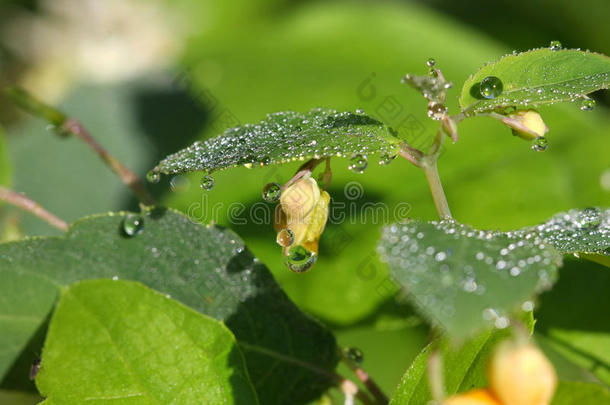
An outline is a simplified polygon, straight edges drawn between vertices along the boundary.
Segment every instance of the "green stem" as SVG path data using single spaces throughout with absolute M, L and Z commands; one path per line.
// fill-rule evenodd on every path
M 423 160 L 422 168 L 426 176 L 437 211 L 441 219 L 447 219 L 452 217 L 449 207 L 438 172 L 436 159 L 429 159 L 433 156 L 428 156 Z
M 73 135 L 84 141 L 121 179 L 132 191 L 144 205 L 155 205 L 154 199 L 148 192 L 139 177 L 103 148 L 77 120 L 67 117 L 64 113 L 53 107 L 44 103 L 36 98 L 25 90 L 11 87 L 5 90 L 5 94 L 15 102 L 19 107 L 33 115 L 44 119 L 55 127 L 57 133 L 61 135 Z

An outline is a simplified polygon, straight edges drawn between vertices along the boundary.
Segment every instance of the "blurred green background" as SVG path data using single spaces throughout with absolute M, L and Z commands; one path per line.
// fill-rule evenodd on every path
M 258 122 L 267 112 L 325 107 L 354 110 L 358 107 L 400 129 L 402 135 L 421 148 L 430 142 L 437 124 L 426 117 L 426 102 L 399 80 L 406 73 L 423 74 L 426 60 L 432 57 L 455 88 L 449 92 L 449 111 L 457 112 L 457 95 L 463 81 L 481 65 L 512 51 L 548 45 L 551 40 L 560 40 L 565 47 L 589 49 L 610 55 L 610 3 L 606 0 L 417 1 L 195 0 L 123 0 L 101 1 L 57 0 L 0 0 L 0 85 L 18 83 L 81 120 L 109 151 L 143 176 L 161 158 L 197 140 L 212 137 L 239 123 Z M 362 176 L 348 171 L 346 160 L 334 159 L 330 195 L 345 220 L 330 222 L 321 240 L 319 263 L 310 273 L 293 274 L 284 267 L 271 224 L 254 224 L 250 208 L 260 206 L 262 187 L 270 181 L 286 182 L 298 166 L 257 169 L 239 168 L 215 174 L 215 189 L 203 195 L 197 174 L 169 179 L 150 187 L 163 204 L 185 211 L 201 222 L 216 221 L 237 231 L 300 307 L 334 329 L 341 345 L 361 347 L 365 356 L 364 366 L 390 394 L 413 358 L 426 342 L 427 329 L 409 307 L 394 297 L 395 289 L 374 252 L 382 221 L 359 218 L 368 203 L 385 203 L 392 220 L 396 208 L 408 202 L 410 218 L 435 219 L 435 211 L 423 174 L 401 158 L 383 167 L 373 159 Z M 447 145 L 438 166 L 455 219 L 483 228 L 508 229 L 539 223 L 559 211 L 610 203 L 609 92 L 594 94 L 599 106 L 592 112 L 579 111 L 578 105 L 556 105 L 540 110 L 549 128 L 549 150 L 538 154 L 498 122 L 478 117 L 460 124 L 460 142 Z M 58 139 L 41 121 L 22 115 L 0 98 L 0 119 L 7 136 L 0 135 L 0 183 L 12 185 L 67 221 L 107 210 L 137 209 L 137 203 L 113 174 L 76 139 Z M 7 240 L 26 235 L 55 235 L 54 229 L 28 215 L 2 205 L 0 213 L 0 239 Z M 0 403 L 22 403 L 17 399 L 6 391 L 0 393 Z M 554 318 L 540 319 L 548 336 L 552 335 Z M 346 184 L 357 181 L 357 199 L 347 193 Z M 9 170 L 3 146 L 6 141 L 11 163 Z M 243 211 L 234 210 L 236 201 L 246 205 Z

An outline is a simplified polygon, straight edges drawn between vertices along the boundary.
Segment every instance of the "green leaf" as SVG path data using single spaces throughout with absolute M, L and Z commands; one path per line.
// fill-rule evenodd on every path
M 556 276 L 556 269 L 562 258 L 552 247 L 546 246 L 541 239 L 512 237 L 505 233 L 478 230 L 466 225 L 447 220 L 447 221 L 425 223 L 413 221 L 385 228 L 380 245 L 380 252 L 384 260 L 388 262 L 392 276 L 398 284 L 406 289 L 409 299 L 417 306 L 430 322 L 445 329 L 450 336 L 459 339 L 467 337 L 483 327 L 493 324 L 499 328 L 508 326 L 508 315 L 530 299 L 536 293 L 550 287 Z
M 524 236 L 537 234 L 551 244 L 559 251 L 565 254 L 575 254 L 583 256 L 610 267 L 610 209 L 592 207 L 581 210 L 574 209 L 562 213 L 558 213 L 546 222 L 535 227 L 520 231 Z
M 513 107 L 526 108 L 567 101 L 573 101 L 599 89 L 607 89 L 610 84 L 610 58 L 601 54 L 576 50 L 554 50 L 543 48 L 516 54 L 509 54 L 497 61 L 484 66 L 464 83 L 459 101 L 460 107 L 476 113 L 490 111 L 498 108 Z M 491 76 L 499 78 L 502 83 L 502 93 L 489 100 L 482 96 L 479 86 L 484 79 Z
M 232 404 L 258 404 L 254 389 L 249 380 L 244 359 L 232 334 L 221 322 L 200 314 L 165 296 L 134 282 L 103 280 L 79 282 L 63 292 L 52 317 L 42 356 L 41 368 L 36 378 L 37 386 L 48 404 L 75 404 L 90 401 L 109 403 L 167 404 L 171 403 Z
M 538 335 L 543 337 L 545 345 L 572 362 L 588 371 L 600 381 L 610 386 L 610 324 L 604 314 L 610 306 L 610 295 L 608 291 L 610 284 L 610 273 L 607 268 L 593 262 L 568 258 L 559 272 L 558 281 L 551 290 L 541 295 L 536 310 L 537 326 L 536 330 Z
M 392 405 L 413 405 L 426 404 L 432 399 L 429 386 L 427 370 L 428 359 L 433 350 L 438 349 L 442 357 L 444 383 L 447 395 L 452 395 L 458 392 L 466 391 L 475 388 L 487 386 L 486 371 L 488 360 L 496 344 L 501 340 L 511 335 L 510 329 L 487 331 L 457 348 L 447 337 L 438 338 L 423 349 L 403 376 L 397 388 L 391 401 Z M 534 322 L 531 313 L 525 318 L 527 328 L 532 331 Z
M 326 373 L 333 371 L 338 361 L 335 340 L 329 331 L 299 311 L 280 288 L 264 265 L 256 259 L 233 232 L 212 226 L 206 227 L 194 223 L 182 214 L 171 210 L 154 209 L 144 212 L 141 230 L 130 237 L 124 232 L 125 224 L 133 226 L 134 214 L 120 213 L 95 216 L 76 221 L 64 237 L 49 237 L 32 239 L 0 245 L 0 274 L 14 274 L 34 277 L 62 287 L 84 279 L 117 278 L 138 281 L 179 301 L 202 313 L 224 322 L 234 334 L 245 356 L 250 376 L 263 404 L 284 404 L 288 397 L 292 403 L 303 403 L 316 397 L 331 384 Z M 7 364 L 19 354 L 18 348 L 10 348 L 6 358 Z M 1 295 L 5 293 L 5 284 L 0 284 Z
M 610 403 L 610 391 L 606 386 L 599 384 L 582 382 L 566 381 L 560 381 L 558 385 L 554 396 L 551 402 L 551 405 L 572 405 L 576 404 L 581 405 L 597 405 L 605 403 Z
M 4 271 L 0 267 L 0 331 L 0 380 L 6 374 L 15 360 L 17 354 L 23 351 L 28 341 L 48 316 L 57 297 L 57 290 L 54 285 L 43 277 L 33 274 L 28 274 Z
M 362 113 L 342 112 L 325 109 L 314 109 L 305 114 L 288 111 L 268 114 L 266 119 L 255 125 L 248 124 L 229 129 L 222 135 L 204 142 L 198 142 L 187 148 L 167 157 L 154 168 L 153 172 L 168 174 L 188 173 L 195 171 L 211 172 L 241 165 L 257 165 L 264 166 L 295 161 L 339 156 L 366 155 L 377 153 L 394 156 L 398 153 L 399 140 L 392 135 L 384 124 Z

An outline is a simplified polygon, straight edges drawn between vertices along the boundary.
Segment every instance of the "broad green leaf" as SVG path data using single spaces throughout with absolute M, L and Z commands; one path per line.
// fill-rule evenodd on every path
M 204 142 L 198 142 L 187 148 L 167 157 L 152 171 L 156 173 L 174 174 L 198 171 L 211 172 L 241 165 L 254 166 L 264 166 L 302 160 L 341 156 L 369 155 L 377 153 L 394 157 L 398 152 L 398 139 L 391 135 L 389 128 L 379 121 L 368 116 L 363 113 L 341 112 L 325 109 L 314 109 L 305 114 L 288 111 L 268 114 L 266 119 L 255 125 L 248 124 L 229 129 L 222 135 Z
M 483 327 L 492 324 L 500 328 L 508 326 L 508 315 L 530 300 L 534 294 L 550 287 L 555 278 L 557 266 L 561 263 L 561 255 L 538 238 L 523 238 L 511 237 L 504 233 L 478 230 L 451 220 L 446 221 L 425 223 L 413 221 L 385 228 L 380 245 L 381 258 L 388 262 L 393 279 L 406 290 L 409 299 L 417 306 L 430 322 L 446 330 L 449 336 L 459 339 L 467 337 Z
M 572 209 L 567 212 L 557 214 L 546 222 L 535 227 L 518 232 L 525 236 L 537 234 L 551 244 L 559 251 L 565 254 L 575 254 L 584 256 L 605 265 L 610 267 L 610 209 L 592 207 L 581 210 Z
M 573 101 L 599 89 L 607 89 L 610 84 L 610 58 L 601 54 L 570 49 L 562 50 L 543 48 L 520 53 L 509 54 L 497 61 L 484 66 L 464 83 L 459 100 L 460 107 L 475 113 L 489 111 L 499 108 L 512 107 L 526 108 L 567 101 Z M 488 99 L 482 95 L 480 85 L 486 77 L 496 77 L 501 81 L 502 89 L 495 97 Z
M 232 333 L 222 324 L 138 283 L 124 281 L 96 280 L 80 282 L 63 291 L 52 317 L 42 356 L 42 360 L 36 383 L 47 404 L 75 404 L 93 401 L 100 403 L 175 404 L 199 403 L 204 404 L 257 404 L 258 400 L 249 379 L 243 356 Z
M 568 381 L 560 381 L 558 385 L 554 396 L 551 402 L 551 405 L 596 405 L 610 403 L 610 391 L 607 386 L 593 383 Z
M 289 398 L 292 403 L 303 403 L 316 397 L 329 386 L 330 382 L 324 372 L 332 371 L 337 363 L 336 344 L 331 333 L 299 311 L 279 287 L 265 266 L 256 259 L 233 232 L 211 226 L 207 227 L 196 224 L 180 213 L 171 210 L 151 209 L 142 216 L 142 228 L 134 227 L 134 214 L 118 213 L 90 217 L 75 222 L 64 237 L 49 237 L 32 239 L 0 245 L 0 274 L 34 277 L 62 287 L 84 279 L 115 278 L 138 281 L 179 301 L 202 313 L 224 322 L 234 334 L 245 356 L 250 376 L 262 403 L 281 404 Z M 5 360 L 7 364 L 19 354 L 19 348 L 15 347 L 8 351 Z M 125 234 L 125 225 L 133 236 Z M 6 285 L 0 284 L 2 294 Z M 49 286 L 49 295 L 55 289 Z
M 23 351 L 32 336 L 48 316 L 57 297 L 57 291 L 54 285 L 43 277 L 38 275 L 3 271 L 0 265 L 0 331 L 0 382 L 15 360 L 15 355 Z
M 610 324 L 606 316 L 607 308 L 610 308 L 610 295 L 608 291 L 610 284 L 610 273 L 608 269 L 599 264 L 588 261 L 567 258 L 559 273 L 558 281 L 551 290 L 542 294 L 536 310 L 537 326 L 536 330 L 538 335 L 543 337 L 545 345 L 572 362 L 586 370 L 605 384 L 610 385 Z
M 433 350 L 438 349 L 442 357 L 444 383 L 447 395 L 450 395 L 475 388 L 487 386 L 486 369 L 488 360 L 496 344 L 501 340 L 511 335 L 510 329 L 487 331 L 459 347 L 454 346 L 447 337 L 438 338 L 424 348 L 417 357 L 403 376 L 393 396 L 391 405 L 413 405 L 426 404 L 432 399 L 429 386 L 427 369 L 429 357 Z M 534 321 L 530 313 L 525 319 L 528 330 L 532 332 Z

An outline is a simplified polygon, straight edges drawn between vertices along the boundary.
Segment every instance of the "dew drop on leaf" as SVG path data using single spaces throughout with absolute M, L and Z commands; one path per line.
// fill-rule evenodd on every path
M 583 111 L 589 111 L 593 110 L 596 104 L 596 101 L 592 99 L 588 98 L 585 98 L 581 103 L 580 109 Z
M 382 165 L 387 165 L 391 163 L 396 157 L 396 155 L 392 155 L 385 153 L 381 155 L 379 159 L 379 164 Z
M 579 213 L 577 221 L 578 224 L 581 229 L 589 231 L 593 230 L 598 227 L 601 223 L 602 219 L 602 215 L 601 211 L 597 208 L 593 207 L 589 207 L 584 209 Z
M 132 237 L 138 234 L 142 231 L 144 224 L 142 217 L 136 214 L 127 214 L 123 220 L 122 227 L 124 234 L 129 237 Z
M 209 175 L 206 175 L 202 177 L 200 184 L 201 188 L 207 191 L 211 190 L 214 186 L 215 183 L 213 177 Z
M 356 154 L 358 155 L 355 155 L 351 158 L 350 163 L 348 167 L 353 172 L 362 174 L 366 169 L 368 165 L 368 162 L 366 156 L 360 154 Z
M 426 65 L 429 67 L 434 67 L 436 63 L 436 62 L 434 58 L 430 58 L 426 61 Z
M 503 83 L 498 77 L 494 76 L 488 76 L 483 79 L 480 84 L 479 88 L 481 96 L 487 99 L 493 99 L 497 97 L 502 94 L 503 88 Z
M 291 248 L 290 249 L 286 258 L 285 262 L 288 268 L 292 271 L 300 273 L 309 270 L 315 263 L 317 258 L 316 254 L 301 245 L 298 245 Z
M 276 238 L 276 242 L 281 246 L 283 247 L 287 247 L 293 244 L 294 242 L 294 234 L 291 230 L 286 228 L 279 231 Z
M 364 357 L 363 352 L 359 349 L 355 347 L 349 347 L 344 350 L 345 354 L 345 356 L 355 363 L 358 364 L 362 364 Z
M 281 187 L 278 183 L 272 182 L 274 183 L 269 183 L 264 186 L 262 193 L 263 200 L 270 203 L 274 203 L 280 200 L 281 192 Z
M 147 181 L 151 183 L 158 183 L 160 180 L 160 175 L 158 172 L 154 171 L 149 171 L 146 176 Z
M 560 41 L 554 40 L 550 42 L 549 48 L 554 51 L 560 50 L 562 49 L 562 45 Z
M 543 136 L 540 136 L 535 139 L 534 140 L 532 144 L 532 148 L 534 151 L 541 152 L 545 151 L 548 147 L 548 142 L 547 138 Z

